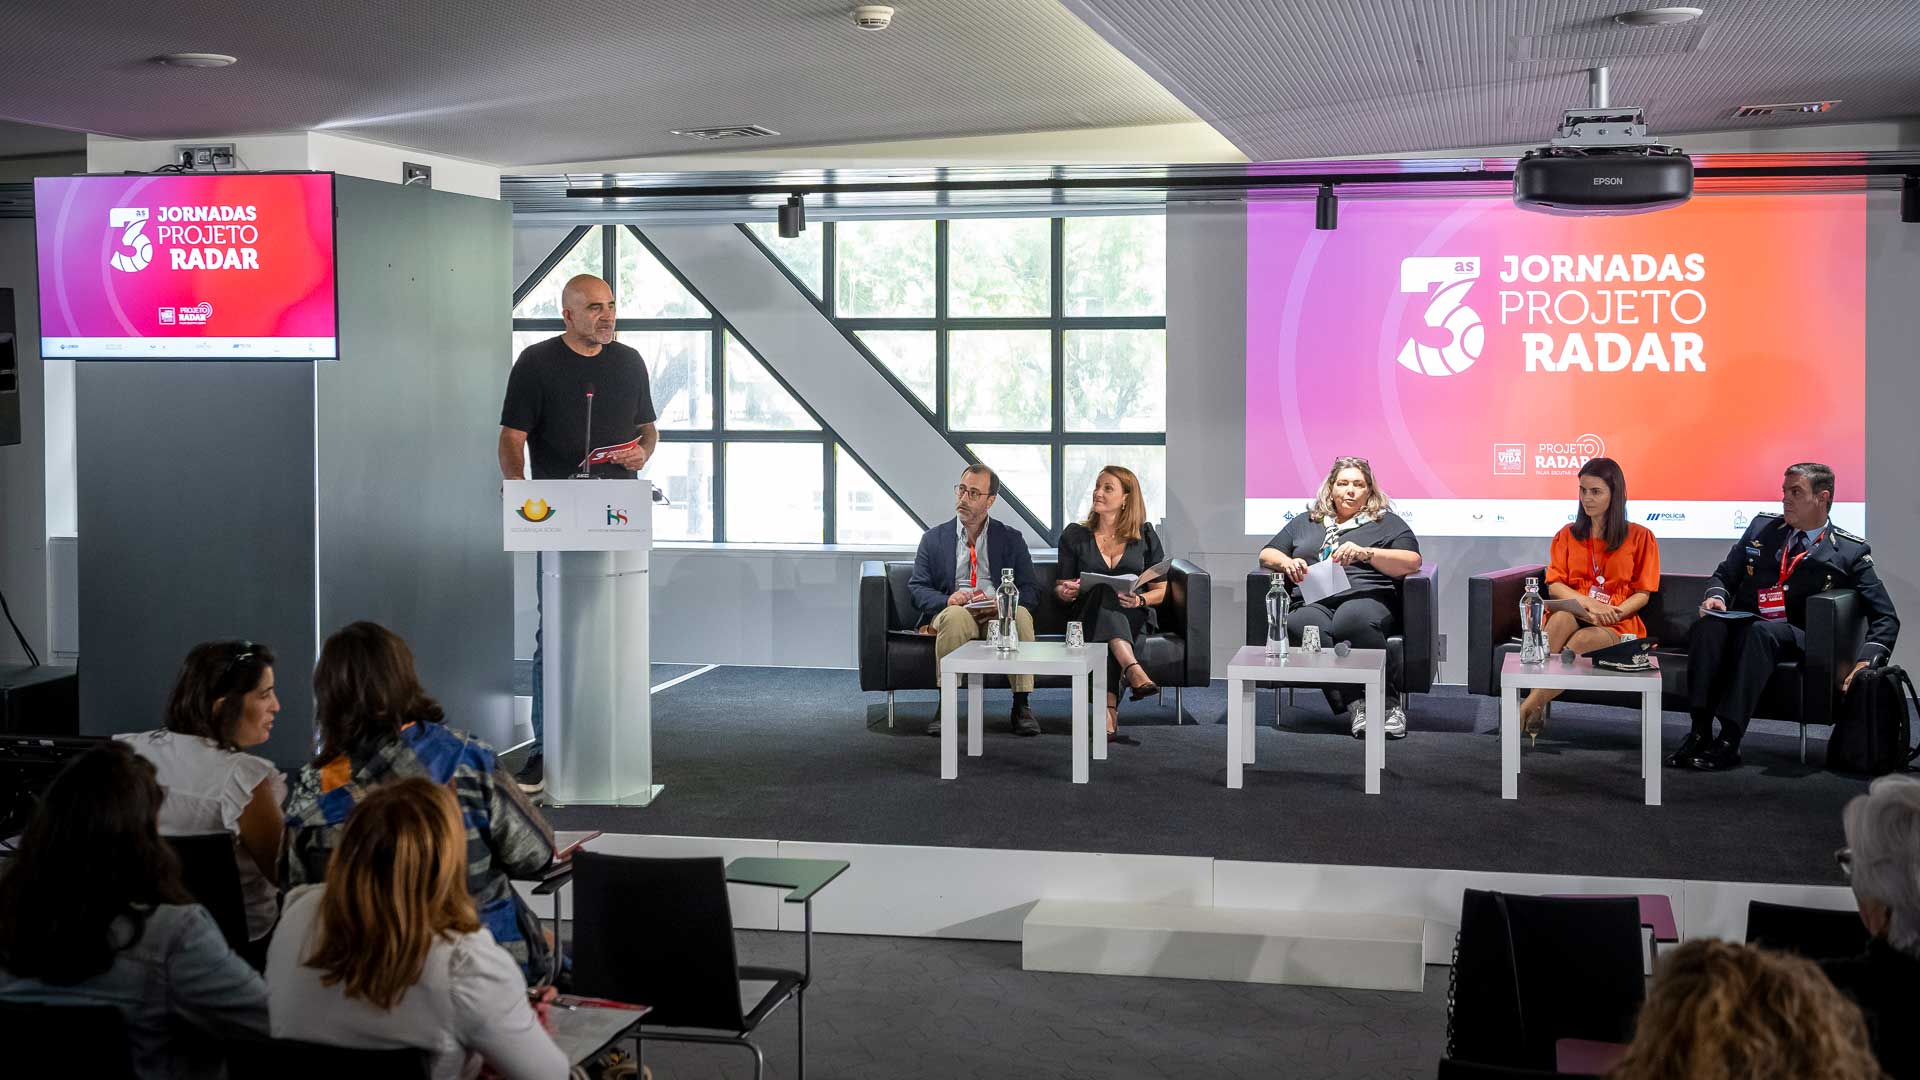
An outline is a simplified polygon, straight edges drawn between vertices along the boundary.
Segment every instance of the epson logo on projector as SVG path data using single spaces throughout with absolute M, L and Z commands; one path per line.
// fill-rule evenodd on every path
M 1624 177 L 1620 176 L 1596 176 L 1592 178 L 1592 184 L 1596 186 L 1624 186 Z

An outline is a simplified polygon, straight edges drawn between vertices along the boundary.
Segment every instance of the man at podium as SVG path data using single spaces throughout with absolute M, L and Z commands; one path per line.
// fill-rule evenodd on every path
M 526 479 L 526 463 L 530 457 L 532 479 L 602 478 L 633 479 L 654 451 L 658 436 L 648 374 L 639 352 L 616 341 L 616 302 L 607 282 L 586 273 L 569 279 L 561 294 L 563 334 L 529 346 L 518 356 L 509 376 L 502 411 L 498 458 L 504 480 Z M 528 761 L 515 780 L 531 794 L 544 788 L 542 632 L 537 626 L 533 662 L 532 720 L 533 743 Z M 536 605 L 541 606 L 540 567 L 536 565 Z

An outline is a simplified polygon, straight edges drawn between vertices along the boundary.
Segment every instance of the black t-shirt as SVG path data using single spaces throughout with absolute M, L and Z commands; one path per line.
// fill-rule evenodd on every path
M 1363 547 L 1419 551 L 1417 538 L 1402 518 L 1388 511 L 1375 520 L 1343 532 L 1335 542 L 1336 547 L 1350 542 Z M 1328 523 L 1314 521 L 1304 512 L 1290 522 L 1264 546 L 1276 549 L 1289 556 L 1305 560 L 1310 564 L 1320 561 Z M 1397 596 L 1397 580 L 1368 563 L 1356 562 L 1344 568 L 1350 585 L 1348 592 L 1340 595 L 1387 594 Z M 1297 586 L 1289 582 L 1291 591 L 1298 597 Z
M 588 450 L 627 442 L 637 437 L 640 427 L 656 420 L 647 370 L 638 351 L 617 342 L 606 344 L 596 356 L 581 356 L 559 336 L 526 347 L 510 370 L 500 425 L 528 433 L 533 479 L 564 479 L 573 475 Z M 632 479 L 637 472 L 604 462 L 591 468 L 595 478 Z M 588 438 L 586 392 L 593 388 L 592 433 Z

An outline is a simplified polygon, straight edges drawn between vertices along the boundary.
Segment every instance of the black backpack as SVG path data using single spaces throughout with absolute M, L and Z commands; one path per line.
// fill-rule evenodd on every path
M 1830 770 L 1878 775 L 1905 769 L 1920 752 L 1920 748 L 1910 748 L 1911 738 L 1910 700 L 1920 711 L 1920 696 L 1916 696 L 1915 685 L 1902 667 L 1891 665 L 1883 667 L 1868 667 L 1857 672 L 1843 700 L 1839 718 L 1828 740 L 1827 763 Z

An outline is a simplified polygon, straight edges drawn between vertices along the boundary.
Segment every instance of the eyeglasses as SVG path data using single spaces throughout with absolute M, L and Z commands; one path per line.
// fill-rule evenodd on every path
M 991 496 L 991 492 L 972 488 L 964 484 L 957 484 L 954 488 L 956 496 L 970 500 L 984 499 Z
M 1850 847 L 1841 847 L 1834 852 L 1835 861 L 1845 878 L 1850 882 L 1853 876 L 1854 853 Z

